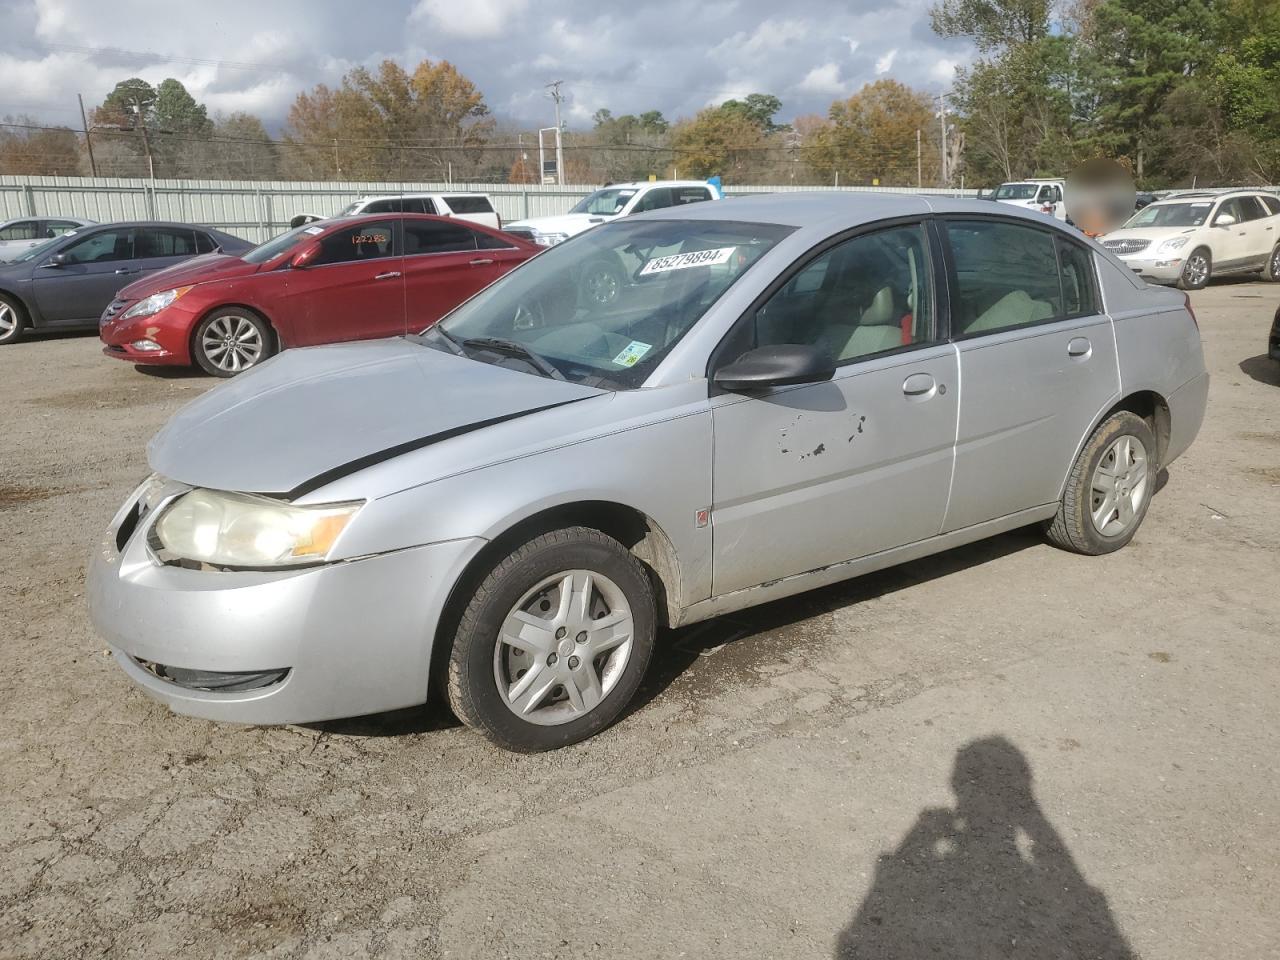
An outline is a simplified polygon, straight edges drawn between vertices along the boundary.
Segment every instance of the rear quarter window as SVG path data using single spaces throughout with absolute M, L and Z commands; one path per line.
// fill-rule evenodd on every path
M 470 214 L 493 213 L 494 209 L 489 199 L 482 196 L 446 196 L 442 198 L 452 212 L 456 214 Z

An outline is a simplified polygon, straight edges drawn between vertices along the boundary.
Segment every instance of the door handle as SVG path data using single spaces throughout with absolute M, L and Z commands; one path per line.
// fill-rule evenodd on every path
M 933 376 L 926 373 L 917 373 L 909 376 L 903 382 L 902 389 L 905 396 L 911 400 L 926 400 L 932 397 L 938 390 L 938 386 Z
M 397 271 L 389 271 L 376 275 L 374 279 L 377 280 L 396 278 L 401 277 L 401 272 Z
M 1091 343 L 1086 337 L 1076 337 L 1069 341 L 1067 348 L 1067 352 L 1069 357 L 1077 359 L 1088 359 L 1091 355 Z
M 491 258 L 479 258 L 469 261 L 469 266 L 492 265 L 495 261 Z
M 134 273 L 139 271 L 135 269 L 123 268 L 115 269 L 114 273 L 118 275 L 125 275 Z

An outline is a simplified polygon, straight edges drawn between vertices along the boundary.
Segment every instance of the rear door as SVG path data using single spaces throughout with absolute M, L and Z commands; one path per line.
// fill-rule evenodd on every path
M 134 257 L 135 228 L 126 226 L 98 229 L 84 235 L 56 252 L 65 256 L 65 262 L 55 267 L 47 255 L 33 270 L 33 296 L 42 315 L 49 322 L 97 321 L 118 290 L 139 278 L 140 272 Z
M 192 227 L 145 226 L 137 228 L 135 254 L 139 270 L 143 275 L 156 272 L 195 256 L 198 252 L 196 232 Z
M 954 478 L 944 533 L 1056 501 L 1078 447 L 1098 415 L 1118 396 L 1120 387 L 1113 328 L 1102 309 L 1091 251 L 1050 227 L 993 218 L 945 218 L 943 222 L 950 248 L 953 336 L 960 355 L 961 398 Z
M 1261 196 L 1255 195 L 1241 198 L 1241 205 L 1248 217 L 1245 223 L 1248 247 L 1248 254 L 1251 266 L 1264 266 L 1277 241 L 1276 234 L 1276 219 L 1273 215 Z
M 319 238 L 320 252 L 305 267 L 288 271 L 286 284 L 291 310 L 294 341 L 299 346 L 398 335 L 404 330 L 405 291 L 403 275 L 396 245 L 396 219 L 387 219 L 335 228 Z
M 407 328 L 409 332 L 419 332 L 434 323 L 456 306 L 487 285 L 511 267 L 512 261 L 526 259 L 517 248 L 502 246 L 500 240 L 470 228 L 463 223 L 406 219 L 402 223 L 404 234 L 403 268 L 405 276 Z
M 9 224 L 0 230 L 0 259 L 7 260 L 12 259 L 41 242 L 45 239 L 40 221 L 33 219 L 24 219 Z

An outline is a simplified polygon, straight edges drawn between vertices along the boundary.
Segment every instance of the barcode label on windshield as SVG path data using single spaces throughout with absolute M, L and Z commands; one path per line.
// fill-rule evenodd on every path
M 737 247 L 722 248 L 703 250 L 661 257 L 648 261 L 640 272 L 641 276 L 695 267 L 719 265 L 727 262 Z

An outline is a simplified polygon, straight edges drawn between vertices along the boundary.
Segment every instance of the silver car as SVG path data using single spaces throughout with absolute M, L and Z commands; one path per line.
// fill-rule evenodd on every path
M 586 738 L 616 719 L 639 687 L 661 632 L 1036 523 L 1056 546 L 1090 555 L 1122 548 L 1143 522 L 1159 471 L 1187 449 L 1201 426 L 1208 386 L 1198 330 L 1184 293 L 1145 284 L 1102 248 L 1037 213 L 979 202 L 905 196 L 789 193 L 658 211 L 600 226 L 531 259 L 419 336 L 288 351 L 181 410 L 148 447 L 152 475 L 124 502 L 90 561 L 88 596 L 92 617 L 128 677 L 181 714 L 252 723 L 306 722 L 408 707 L 442 694 L 460 718 L 500 745 L 524 752 L 558 747 Z M 579 281 L 605 262 L 625 279 L 605 295 Z

